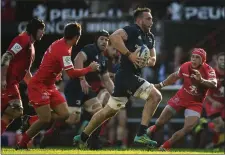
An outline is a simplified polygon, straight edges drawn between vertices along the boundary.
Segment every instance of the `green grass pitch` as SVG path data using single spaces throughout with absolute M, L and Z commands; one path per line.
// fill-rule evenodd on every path
M 74 148 L 65 148 L 61 147 L 63 148 L 52 148 L 40 149 L 34 148 L 27 150 L 16 150 L 12 148 L 2 148 L 2 154 L 224 154 L 224 151 L 215 149 L 213 150 L 205 150 L 187 149 L 171 149 L 171 151 L 167 152 L 162 152 L 155 149 L 149 150 L 134 149 L 120 150 L 114 149 L 110 150 L 106 149 L 100 150 L 81 150 Z

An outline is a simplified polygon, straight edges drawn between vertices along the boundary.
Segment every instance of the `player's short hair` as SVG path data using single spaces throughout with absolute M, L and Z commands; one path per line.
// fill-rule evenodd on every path
M 72 23 L 68 23 L 64 28 L 64 38 L 70 40 L 74 38 L 76 36 L 81 36 L 81 29 L 82 29 L 80 24 L 76 22 Z
M 151 9 L 147 8 L 148 7 L 141 8 L 137 7 L 139 8 L 135 9 L 133 15 L 135 21 L 136 19 L 142 17 L 143 13 L 143 12 L 147 12 L 151 13 Z
M 221 56 L 225 56 L 225 52 L 221 52 L 217 54 L 217 59 Z
M 27 30 L 28 34 L 33 35 L 34 39 L 37 33 L 37 30 L 40 29 L 44 29 L 45 27 L 44 21 L 37 18 L 33 18 L 33 19 L 29 21 L 26 27 L 26 32 Z

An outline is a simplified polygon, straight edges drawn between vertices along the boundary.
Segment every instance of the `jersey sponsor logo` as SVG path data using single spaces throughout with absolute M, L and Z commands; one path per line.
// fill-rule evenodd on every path
M 189 77 L 189 75 L 184 73 L 181 74 L 184 76 Z
M 141 34 L 140 36 L 139 34 L 138 39 L 142 40 Z
M 40 98 L 45 99 L 49 99 L 49 94 L 47 92 L 43 92 L 42 95 L 42 97 Z
M 188 88 L 190 88 L 191 93 L 197 94 L 198 92 L 197 91 L 197 87 L 193 85 L 192 85 Z
M 132 92 L 129 90 L 127 90 L 127 93 L 130 95 L 132 95 Z
M 102 66 L 105 66 L 106 65 L 104 60 L 103 62 L 102 60 Z
M 21 52 L 22 48 L 20 44 L 16 43 L 15 43 L 11 49 L 14 53 L 15 54 L 17 54 L 20 50 Z
M 81 100 L 76 100 L 76 105 L 81 105 Z
M 73 65 L 71 59 L 71 57 L 69 56 L 63 56 L 63 61 L 64 67 L 72 66 Z
M 216 75 L 214 71 L 210 71 L 212 72 L 209 72 L 209 76 L 212 77 L 216 77 Z

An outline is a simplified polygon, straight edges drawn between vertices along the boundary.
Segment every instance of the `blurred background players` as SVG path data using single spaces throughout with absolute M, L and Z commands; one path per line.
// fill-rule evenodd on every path
M 37 135 L 44 126 L 47 125 L 53 120 L 65 121 L 69 117 L 69 113 L 67 104 L 65 99 L 57 89 L 55 83 L 61 76 L 62 70 L 65 70 L 69 77 L 74 78 L 78 77 L 97 70 L 99 66 L 96 62 L 92 62 L 88 67 L 81 69 L 75 69 L 71 60 L 71 51 L 73 46 L 77 44 L 80 38 L 81 34 L 81 25 L 77 23 L 70 23 L 65 26 L 64 33 L 64 37 L 52 43 L 49 47 L 44 56 L 40 66 L 36 73 L 30 81 L 28 85 L 28 95 L 30 102 L 36 111 L 37 115 L 27 119 L 25 123 L 31 125 L 27 131 L 23 135 L 22 139 L 17 145 L 16 149 L 26 149 L 29 141 L 36 135 Z
M 173 144 L 183 137 L 193 129 L 198 122 L 199 118 L 200 118 L 203 106 L 203 102 L 206 96 L 206 94 L 209 88 L 216 88 L 217 86 L 216 76 L 215 72 L 212 67 L 206 64 L 206 52 L 202 49 L 196 48 L 192 50 L 191 60 L 181 65 L 178 71 L 173 73 L 169 75 L 167 79 L 160 83 L 155 85 L 158 89 L 172 84 L 176 82 L 177 80 L 182 78 L 184 81 L 183 87 L 168 101 L 168 105 L 165 107 L 160 116 L 156 121 L 155 125 L 151 126 L 147 131 L 148 135 L 152 134 L 161 128 L 166 123 L 177 113 L 182 110 L 186 110 L 184 112 L 185 119 L 183 128 L 173 134 L 171 138 L 158 148 L 163 151 L 168 150 L 172 147 Z
M 22 116 L 23 112 L 23 108 L 22 101 L 20 95 L 19 88 L 19 84 L 23 79 L 27 85 L 32 77 L 30 70 L 32 64 L 34 60 L 35 54 L 34 42 L 41 40 L 44 34 L 45 25 L 43 21 L 38 19 L 34 18 L 27 24 L 25 33 L 23 32 L 13 39 L 9 46 L 7 51 L 3 54 L 1 62 L 1 91 L 2 89 L 1 96 L 1 135 L 5 131 L 15 118 Z
M 224 98 L 225 100 L 224 93 L 224 66 L 225 60 L 224 62 L 225 54 L 224 52 L 217 54 L 217 61 L 215 69 L 215 71 L 217 79 L 217 88 L 213 89 L 210 89 L 208 93 L 206 98 L 204 107 L 206 111 L 207 116 L 210 120 L 209 127 L 213 132 L 213 144 L 216 145 L 219 143 L 220 143 L 220 135 L 225 133 L 224 132 L 225 124 L 224 125 L 225 115 L 225 109 Z

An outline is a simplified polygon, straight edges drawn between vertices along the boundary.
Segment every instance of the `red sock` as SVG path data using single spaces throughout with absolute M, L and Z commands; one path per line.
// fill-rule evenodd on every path
M 216 144 L 218 143 L 220 134 L 218 132 L 214 131 L 213 134 L 213 143 Z
M 1 122 L 1 135 L 2 135 L 3 131 L 4 133 L 7 128 L 7 123 L 5 123 L 2 119 Z
M 63 124 L 63 122 L 56 121 L 58 122 L 54 122 L 56 123 L 52 126 L 55 128 L 60 128 Z
M 149 128 L 147 129 L 151 132 L 149 133 L 152 133 L 156 131 L 156 125 L 154 125 Z
M 171 148 L 171 144 L 169 140 L 168 140 L 163 144 L 163 148 L 170 149 Z
M 57 121 L 54 123 L 53 124 L 50 129 L 48 129 L 45 133 L 45 135 L 52 135 L 54 131 L 62 126 L 64 124 L 61 122 Z
M 29 120 L 29 125 L 31 125 L 38 120 L 38 116 L 36 115 L 32 116 L 31 115 L 29 119 L 28 122 Z
M 212 130 L 213 134 L 213 139 L 212 140 L 214 144 L 217 144 L 219 140 L 219 136 L 220 134 L 219 133 L 215 131 L 215 124 L 211 122 L 209 124 L 208 122 L 208 127 Z
M 28 143 L 31 139 L 27 134 L 26 132 L 25 132 L 22 137 L 21 141 L 19 143 L 20 146 L 25 147 L 26 147 Z
M 123 138 L 122 142 L 123 140 L 123 145 L 127 146 L 128 143 L 127 138 Z
M 54 131 L 54 128 L 51 128 L 47 130 L 44 134 L 45 136 L 52 135 Z
M 105 121 L 102 125 L 101 130 L 99 135 L 102 136 L 104 136 L 105 132 L 105 130 L 107 126 L 108 121 Z

